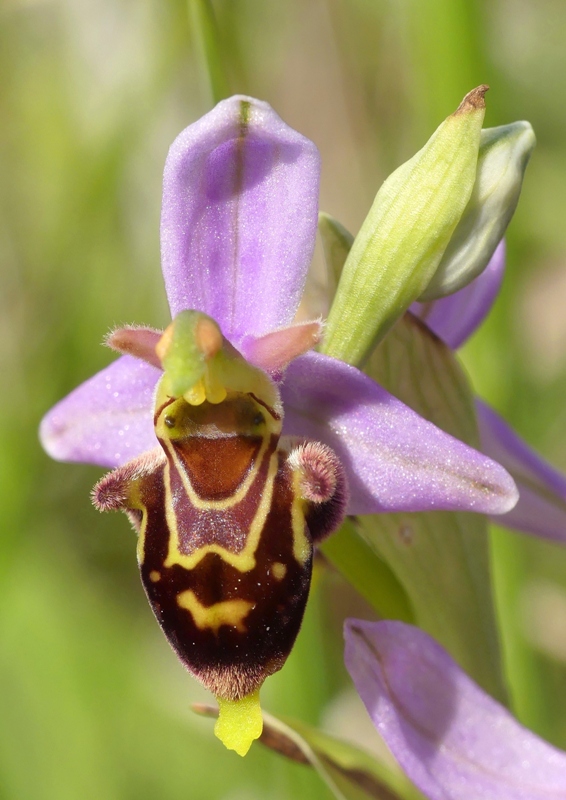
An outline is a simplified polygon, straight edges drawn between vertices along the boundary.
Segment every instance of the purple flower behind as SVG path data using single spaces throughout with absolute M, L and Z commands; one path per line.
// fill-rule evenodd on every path
M 460 668 L 444 649 L 422 630 L 399 622 L 367 622 L 348 619 L 345 626 L 346 651 L 345 658 L 347 668 L 374 724 L 407 775 L 429 800 L 542 800 L 566 798 L 566 754 L 549 745 L 518 723 L 507 710 L 478 687 Z
M 511 511 L 495 520 L 500 525 L 566 544 L 566 477 L 546 462 L 523 440 L 510 427 L 497 413 L 481 400 L 476 399 L 476 408 L 483 452 L 506 467 L 519 487 L 519 501 Z M 428 304 L 414 303 L 411 310 L 454 350 L 460 347 L 479 326 L 489 312 L 501 285 L 505 268 L 505 248 L 503 240 L 498 246 L 486 270 L 468 286 L 454 294 Z
M 458 349 L 481 324 L 488 313 L 499 291 L 503 279 L 505 264 L 505 243 L 503 239 L 497 247 L 485 270 L 474 280 L 464 288 L 445 298 L 427 303 L 414 303 L 411 307 L 411 311 L 430 327 L 435 333 L 453 349 Z
M 566 476 L 540 457 L 497 413 L 481 400 L 477 398 L 476 407 L 481 439 L 484 452 L 505 465 L 514 478 L 520 490 L 519 502 L 510 512 L 494 519 L 497 524 L 501 524 L 517 530 L 566 544 Z

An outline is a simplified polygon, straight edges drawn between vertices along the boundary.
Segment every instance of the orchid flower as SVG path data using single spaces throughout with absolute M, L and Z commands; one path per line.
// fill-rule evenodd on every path
M 282 666 L 298 632 L 309 588 L 313 546 L 337 527 L 345 514 L 442 509 L 498 514 L 507 512 L 517 500 L 514 482 L 498 464 L 427 422 L 354 367 L 311 350 L 323 334 L 320 320 L 293 325 L 312 255 L 317 223 L 319 159 L 315 145 L 285 125 L 267 104 L 245 97 L 231 97 L 181 133 L 172 146 L 165 165 L 161 229 L 162 269 L 173 321 L 164 333 L 134 326 L 113 332 L 107 343 L 124 355 L 76 389 L 49 412 L 41 424 L 41 441 L 51 457 L 115 468 L 94 488 L 93 499 L 100 510 L 123 509 L 139 532 L 138 557 L 144 587 L 159 624 L 185 666 L 217 696 L 221 712 L 216 731 L 225 744 L 243 754 L 261 731 L 258 691 L 265 678 Z
M 518 503 L 511 511 L 498 517 L 496 523 L 510 528 L 559 542 L 566 543 L 566 477 L 541 458 L 502 418 L 481 399 L 476 399 L 476 408 L 483 451 L 506 467 L 516 481 L 520 494 Z M 486 269 L 466 287 L 451 295 L 429 303 L 414 303 L 410 310 L 420 318 L 449 346 L 456 349 L 463 345 L 483 321 L 497 297 L 505 272 L 505 245 L 503 239 L 495 251 Z
M 539 800 L 566 797 L 566 754 L 546 743 L 515 720 L 510 713 L 475 684 L 440 645 L 420 629 L 395 621 L 369 622 L 348 619 L 345 626 L 346 648 L 345 661 L 357 689 L 375 725 L 406 774 L 429 800 Z

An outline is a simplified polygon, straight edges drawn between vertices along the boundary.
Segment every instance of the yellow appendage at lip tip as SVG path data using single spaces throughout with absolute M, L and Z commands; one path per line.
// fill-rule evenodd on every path
M 245 756 L 254 740 L 260 737 L 263 729 L 263 722 L 259 698 L 259 690 L 236 701 L 217 698 L 219 706 L 219 716 L 214 729 L 214 733 L 227 748 L 236 752 L 241 756 Z

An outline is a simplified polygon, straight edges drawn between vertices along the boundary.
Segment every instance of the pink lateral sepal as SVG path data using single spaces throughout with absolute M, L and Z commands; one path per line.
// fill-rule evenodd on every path
M 240 349 L 247 360 L 267 372 L 272 376 L 280 376 L 291 361 L 315 347 L 321 341 L 323 328 L 322 320 L 314 320 L 293 325 L 273 331 L 261 336 L 245 336 L 241 343 Z
M 140 326 L 126 326 L 112 331 L 105 339 L 106 346 L 124 355 L 131 355 L 140 359 L 159 369 L 162 369 L 162 365 L 156 351 L 156 347 L 162 337 L 163 332 L 151 328 Z

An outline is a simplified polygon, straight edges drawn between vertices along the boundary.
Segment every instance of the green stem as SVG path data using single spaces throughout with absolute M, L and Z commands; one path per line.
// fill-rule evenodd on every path
M 194 44 L 200 66 L 206 76 L 211 97 L 215 104 L 231 94 L 221 54 L 222 50 L 220 43 L 219 31 L 213 8 L 210 0 L 188 0 L 189 17 Z
M 358 592 L 383 618 L 414 622 L 414 614 L 405 591 L 386 563 L 379 558 L 357 532 L 353 523 L 347 519 L 339 530 L 328 539 L 320 548 L 325 557 L 339 570 L 346 579 Z
M 491 538 L 492 561 L 495 593 L 507 673 L 511 688 L 514 710 L 520 721 L 541 735 L 548 737 L 549 733 L 546 727 L 548 720 L 548 710 L 545 706 L 545 697 L 541 689 L 541 676 L 536 656 L 525 640 L 517 613 L 526 572 L 526 561 L 528 557 L 521 541 L 516 535 L 493 526 Z

